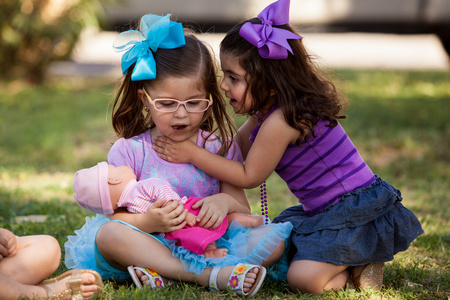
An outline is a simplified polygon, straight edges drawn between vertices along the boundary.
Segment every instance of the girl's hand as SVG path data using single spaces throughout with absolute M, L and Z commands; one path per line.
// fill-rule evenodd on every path
M 177 163 L 191 163 L 191 158 L 197 147 L 192 141 L 188 140 L 176 142 L 167 137 L 161 136 L 157 136 L 152 142 L 152 148 L 157 152 L 158 156 L 167 161 Z
M 182 228 L 186 225 L 186 218 L 187 210 L 184 209 L 183 204 L 177 202 L 173 200 L 166 203 L 166 200 L 162 199 L 159 199 L 151 206 L 147 212 L 143 214 L 143 222 L 139 228 L 144 231 L 152 233 L 153 232 L 170 232 L 175 231 Z
M 220 193 L 212 196 L 206 197 L 199 201 L 195 203 L 192 207 L 193 209 L 197 209 L 201 207 L 201 209 L 197 217 L 198 226 L 209 229 L 214 229 L 218 227 L 222 222 L 225 218 L 228 213 L 228 205 L 226 201 L 221 201 Z
M 0 228 L 0 263 L 4 258 L 15 255 L 17 250 L 17 245 L 16 236 L 10 231 L 6 229 L 2 228 Z

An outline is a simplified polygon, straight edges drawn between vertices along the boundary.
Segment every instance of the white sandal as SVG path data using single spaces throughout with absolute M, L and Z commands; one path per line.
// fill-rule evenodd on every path
M 262 285 L 267 272 L 265 267 L 257 265 L 247 264 L 240 263 L 235 266 L 229 278 L 227 283 L 227 287 L 234 291 L 239 295 L 243 295 L 247 297 L 253 297 L 258 291 Z M 243 290 L 244 280 L 248 272 L 255 267 L 260 269 L 254 284 L 249 291 L 245 293 Z M 211 290 L 218 290 L 217 277 L 219 272 L 222 267 L 214 267 L 212 270 L 210 275 L 209 286 Z
M 165 287 L 164 281 L 163 280 L 161 276 L 156 272 L 152 270 L 139 267 L 129 266 L 127 269 L 132 279 L 136 286 L 140 289 L 143 287 L 141 282 L 137 275 L 136 274 L 135 270 L 139 270 L 143 273 L 149 277 L 151 288 L 156 288 Z M 170 281 L 167 283 L 169 284 L 172 282 Z

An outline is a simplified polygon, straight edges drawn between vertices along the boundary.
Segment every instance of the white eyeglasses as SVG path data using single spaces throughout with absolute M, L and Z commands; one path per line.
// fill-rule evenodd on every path
M 205 111 L 212 105 L 212 100 L 206 99 L 191 99 L 183 101 L 172 99 L 164 98 L 152 99 L 144 89 L 143 90 L 147 97 L 149 101 L 154 107 L 157 111 L 161 112 L 165 112 L 169 113 L 177 111 L 180 105 L 183 105 L 188 112 L 193 113 L 200 113 Z

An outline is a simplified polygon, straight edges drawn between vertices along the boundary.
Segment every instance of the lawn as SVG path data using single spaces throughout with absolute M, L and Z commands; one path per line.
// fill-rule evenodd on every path
M 340 88 L 348 97 L 347 119 L 341 123 L 373 171 L 402 191 L 404 205 L 413 211 L 419 218 L 425 231 L 407 251 L 397 254 L 394 261 L 386 264 L 383 290 L 378 290 L 328 292 L 319 298 L 290 292 L 286 284 L 266 281 L 256 299 L 308 299 L 315 298 L 338 299 L 448 299 L 450 295 L 450 214 L 449 177 L 450 151 L 450 72 L 408 72 L 335 70 L 334 74 Z M 76 205 L 73 199 L 72 181 L 74 172 L 106 159 L 109 147 L 116 140 L 110 125 L 110 100 L 115 84 L 113 79 L 55 78 L 43 86 L 31 87 L 20 82 L 0 83 L 0 226 L 11 230 L 18 235 L 39 234 L 50 234 L 58 239 L 63 250 L 67 237 L 84 224 L 85 217 L 94 215 Z M 212 294 L 205 289 L 191 284 L 175 283 L 172 287 L 157 291 L 148 289 L 136 290 L 131 283 L 120 284 L 106 281 L 105 290 L 100 299 L 183 299 L 236 298 L 232 293 Z M 296 201 L 284 184 L 275 174 L 268 179 L 269 214 L 272 218 Z M 259 188 L 247 192 L 253 211 L 259 211 Z M 37 222 L 23 221 L 22 216 L 44 215 L 46 220 Z M 54 275 L 65 271 L 64 261 Z M 241 124 L 243 119 L 237 116 L 236 123 Z

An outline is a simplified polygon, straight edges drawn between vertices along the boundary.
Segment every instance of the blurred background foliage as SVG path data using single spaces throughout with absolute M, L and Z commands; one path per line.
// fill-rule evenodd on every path
M 99 27 L 104 18 L 103 4 L 116 2 L 113 0 L 0 0 L 0 31 L 1 35 L 0 44 L 0 80 L 7 80 L 22 79 L 34 84 L 42 83 L 45 78 L 46 71 L 53 61 L 68 59 L 83 29 L 88 26 Z

